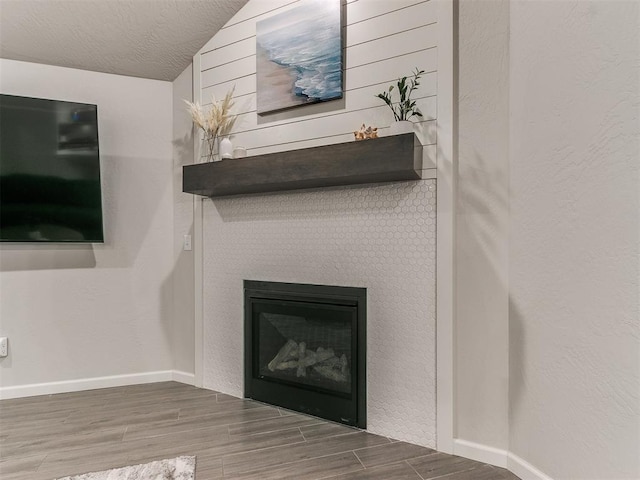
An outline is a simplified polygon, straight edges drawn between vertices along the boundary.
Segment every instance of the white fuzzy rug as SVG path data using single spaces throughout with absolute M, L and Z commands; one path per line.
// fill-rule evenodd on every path
M 177 458 L 161 460 L 139 465 L 130 466 L 108 470 L 64 477 L 57 480 L 193 480 L 195 477 L 195 456 L 183 456 Z

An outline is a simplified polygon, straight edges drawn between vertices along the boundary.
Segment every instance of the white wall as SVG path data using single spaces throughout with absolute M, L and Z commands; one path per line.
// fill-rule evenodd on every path
M 556 479 L 640 479 L 640 386 L 639 243 L 640 75 L 640 4 L 635 1 L 610 2 L 575 0 L 560 2 L 512 2 L 510 6 L 510 238 L 509 261 L 510 305 L 510 451 Z
M 173 232 L 171 83 L 4 60 L 0 60 L 0 89 L 4 93 L 98 104 L 100 146 L 106 240 L 104 244 L 84 245 L 2 245 L 0 282 L 2 299 L 0 303 L 0 334 L 9 337 L 10 355 L 0 361 L 1 384 L 5 391 L 28 393 L 28 385 L 171 370 L 172 300 L 171 272 L 173 259 Z
M 425 165 L 435 168 L 436 146 L 437 37 L 438 33 L 436 2 L 424 0 L 397 0 L 393 2 L 378 0 L 363 0 L 346 3 L 346 41 L 344 88 L 344 99 L 305 107 L 286 112 L 257 116 L 256 109 L 255 23 L 261 19 L 295 7 L 295 2 L 286 0 L 252 1 L 248 2 L 203 48 L 196 58 L 202 72 L 197 82 L 201 89 L 202 103 L 210 103 L 212 94 L 220 100 L 235 84 L 236 110 L 239 115 L 232 138 L 234 144 L 246 147 L 250 155 L 344 142 L 353 140 L 353 131 L 359 129 L 362 123 L 379 127 L 380 135 L 384 135 L 393 119 L 390 109 L 374 95 L 385 90 L 401 76 L 409 76 L 416 66 L 426 71 L 415 97 L 425 117 L 416 127 L 425 146 Z
M 508 198 L 509 150 L 509 2 L 504 0 L 460 1 L 458 25 L 459 38 L 458 131 L 458 184 L 456 260 L 457 264 L 456 377 L 457 394 L 456 413 L 456 438 L 500 449 L 508 449 L 508 379 L 509 375 L 508 298 L 508 233 L 509 211 Z
M 204 281 L 204 386 L 239 396 L 243 393 L 243 324 L 242 279 L 358 286 L 368 288 L 368 430 L 428 446 L 435 447 L 435 180 L 386 185 L 342 188 L 203 201 Z M 213 93 L 219 99 L 235 84 L 239 118 L 232 141 L 248 148 L 249 155 L 350 141 L 362 123 L 379 127 L 383 136 L 394 116 L 375 95 L 417 67 L 427 71 L 417 96 L 426 119 L 417 127 L 425 145 L 426 166 L 433 168 L 436 151 L 437 36 L 438 32 L 436 2 L 413 0 L 386 1 L 362 0 L 346 4 L 346 60 L 345 99 L 260 117 L 256 113 L 255 22 L 295 6 L 285 0 L 268 2 L 251 0 L 203 49 L 193 62 L 202 72 L 195 80 L 205 104 Z
M 524 479 L 640 479 L 640 433 L 639 248 L 639 88 L 639 8 L 637 2 L 519 2 L 472 0 L 459 3 L 459 155 L 457 236 L 456 453 L 508 466 Z M 505 353 L 508 359 L 508 403 L 505 407 Z
M 173 250 L 174 254 L 173 281 L 173 337 L 172 348 L 174 370 L 193 375 L 195 366 L 194 293 L 194 258 L 193 251 L 185 251 L 183 247 L 184 235 L 189 235 L 193 238 L 193 195 L 182 192 L 182 166 L 193 162 L 194 150 L 192 121 L 183 100 L 193 100 L 193 83 L 192 64 L 173 81 L 173 149 L 174 235 Z

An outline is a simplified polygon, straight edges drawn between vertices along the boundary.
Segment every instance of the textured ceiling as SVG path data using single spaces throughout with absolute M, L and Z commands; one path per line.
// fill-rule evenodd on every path
M 248 0 L 0 0 L 0 58 L 9 59 L 132 76 L 172 81 L 189 65 L 194 55 Z

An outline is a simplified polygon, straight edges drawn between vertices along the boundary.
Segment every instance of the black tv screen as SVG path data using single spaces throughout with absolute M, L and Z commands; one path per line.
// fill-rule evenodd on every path
M 104 242 L 97 116 L 97 105 L 59 101 L 0 94 L 0 242 L 74 242 L 99 243 Z

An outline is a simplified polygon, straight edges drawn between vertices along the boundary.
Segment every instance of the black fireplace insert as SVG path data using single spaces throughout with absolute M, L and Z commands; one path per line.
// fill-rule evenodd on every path
M 366 288 L 268 282 L 245 280 L 245 397 L 350 425 L 366 428 Z

